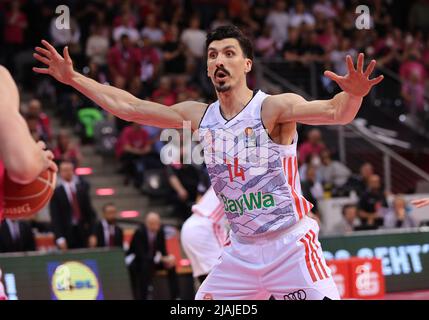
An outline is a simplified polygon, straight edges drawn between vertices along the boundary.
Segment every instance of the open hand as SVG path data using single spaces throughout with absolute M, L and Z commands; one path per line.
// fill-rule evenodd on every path
M 42 39 L 42 43 L 45 48 L 39 47 L 34 48 L 38 53 L 33 54 L 34 58 L 46 65 L 49 68 L 40 68 L 34 67 L 33 69 L 36 73 L 45 74 L 49 74 L 57 80 L 65 84 L 69 84 L 72 78 L 74 72 L 73 68 L 73 64 L 68 51 L 68 46 L 64 47 L 63 52 L 63 56 L 61 56 L 53 46 L 48 42 Z
M 385 76 L 381 75 L 373 79 L 369 79 L 369 77 L 373 71 L 376 64 L 376 60 L 372 60 L 368 66 L 365 72 L 363 72 L 364 54 L 360 53 L 358 57 L 357 63 L 357 67 L 355 70 L 351 56 L 347 55 L 346 59 L 348 70 L 348 74 L 344 76 L 340 76 L 330 71 L 325 71 L 324 75 L 337 83 L 345 93 L 346 92 L 351 95 L 359 97 L 363 97 L 368 94 L 372 87 L 382 81 Z

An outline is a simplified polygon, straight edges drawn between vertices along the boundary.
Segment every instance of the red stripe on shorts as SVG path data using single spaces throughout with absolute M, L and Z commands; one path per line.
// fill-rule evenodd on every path
M 310 275 L 313 282 L 316 282 L 317 280 L 317 279 L 312 269 L 310 261 L 310 253 L 309 246 L 305 238 L 301 238 L 300 241 L 301 242 L 303 243 L 305 250 L 305 255 L 306 253 L 305 260 L 306 264 Z
M 317 250 L 319 247 L 316 243 L 316 234 L 311 230 L 309 230 L 310 235 L 312 239 L 312 243 L 316 249 L 316 255 L 320 266 L 324 275 L 324 278 L 328 278 L 328 273 L 327 275 L 326 269 L 321 259 L 321 258 L 318 253 Z

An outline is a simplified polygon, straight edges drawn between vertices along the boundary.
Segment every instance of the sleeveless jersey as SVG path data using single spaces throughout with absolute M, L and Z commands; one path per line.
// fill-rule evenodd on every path
M 219 100 L 209 105 L 201 121 L 199 129 L 199 136 L 204 152 L 204 158 L 214 191 L 223 205 L 233 233 L 241 238 L 251 238 L 260 237 L 289 228 L 309 213 L 313 205 L 302 196 L 297 161 L 297 133 L 291 145 L 282 145 L 272 142 L 262 122 L 261 115 L 261 108 L 264 100 L 268 95 L 261 91 L 255 91 L 253 98 L 233 119 L 226 120 L 221 113 Z
M 0 224 L 1 222 L 3 217 L 4 203 L 4 198 L 3 200 L 4 194 L 4 176 L 5 172 L 4 171 L 4 166 L 2 162 L 0 160 Z

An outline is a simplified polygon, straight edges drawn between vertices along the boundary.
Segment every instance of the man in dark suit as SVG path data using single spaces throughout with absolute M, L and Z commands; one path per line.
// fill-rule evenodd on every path
M 93 248 L 98 247 L 123 247 L 123 233 L 122 229 L 118 226 L 116 224 L 117 209 L 114 203 L 108 203 L 103 206 L 103 219 L 96 224 L 89 239 L 89 247 Z
M 91 203 L 89 192 L 89 184 L 79 177 L 75 176 L 73 163 L 65 161 L 60 164 L 59 175 L 59 185 L 55 190 L 50 203 L 50 211 L 52 227 L 58 247 L 62 250 L 66 250 L 69 248 L 82 248 L 87 247 L 89 235 L 93 227 L 96 215 Z
M 167 253 L 165 232 L 158 213 L 151 212 L 146 215 L 145 223 L 140 226 L 135 232 L 131 241 L 129 249 L 127 253 L 127 260 L 133 260 L 130 264 L 130 271 L 134 296 L 138 300 L 146 300 L 148 297 L 148 288 L 151 284 L 154 275 L 157 270 L 166 270 L 167 274 L 170 291 L 170 299 L 179 299 L 179 290 L 177 274 L 175 269 L 176 263 L 174 256 Z
M 36 251 L 36 243 L 35 238 L 30 225 L 28 222 L 20 220 L 14 220 L 6 219 L 1 223 L 0 230 L 0 252 L 4 253 L 7 252 L 15 252 Z

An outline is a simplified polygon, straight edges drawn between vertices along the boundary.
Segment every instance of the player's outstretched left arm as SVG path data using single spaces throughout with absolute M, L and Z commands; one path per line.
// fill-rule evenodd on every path
M 424 206 L 429 206 L 429 198 L 422 198 L 424 199 L 420 199 L 412 200 L 411 203 L 412 204 L 417 208 L 426 207 Z
M 292 122 L 297 122 L 314 125 L 331 125 L 338 124 L 343 125 L 352 121 L 355 117 L 360 108 L 364 96 L 368 94 L 372 87 L 384 80 L 382 75 L 372 79 L 369 78 L 375 67 L 376 61 L 372 60 L 364 72 L 363 70 L 364 60 L 364 55 L 360 52 L 357 62 L 357 68 L 355 69 L 351 56 L 347 56 L 346 60 L 348 69 L 348 73 L 344 76 L 340 76 L 331 71 L 325 71 L 324 75 L 337 83 L 343 91 L 328 100 L 320 100 L 308 101 L 296 94 L 288 93 L 268 97 L 264 102 L 264 109 L 267 105 L 267 111 L 264 111 L 267 115 L 269 119 L 279 123 Z

